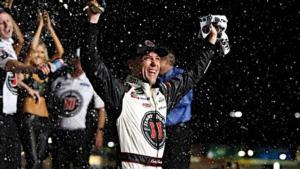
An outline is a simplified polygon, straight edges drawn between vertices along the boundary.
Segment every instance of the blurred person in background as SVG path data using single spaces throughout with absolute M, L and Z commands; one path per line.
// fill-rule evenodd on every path
M 103 101 L 96 93 L 92 85 L 81 67 L 80 59 L 76 57 L 72 59 L 71 64 L 73 68 L 72 72 L 60 77 L 53 81 L 51 87 L 51 91 L 53 100 L 52 105 L 52 111 L 57 115 L 55 127 L 51 135 L 53 142 L 51 151 L 53 163 L 53 169 L 69 169 L 71 164 L 75 168 L 82 169 L 90 167 L 88 162 L 90 153 L 88 132 L 86 128 L 86 118 L 88 106 L 93 99 L 94 108 L 98 111 L 98 123 L 95 135 L 95 147 L 99 149 L 103 146 L 104 133 L 105 117 L 106 115 Z
M 29 74 L 20 74 L 19 79 L 23 79 L 23 82 L 29 86 L 33 89 L 38 92 L 40 98 L 33 97 L 26 93 L 23 94 L 23 98 L 21 99 L 23 102 L 22 107 L 23 111 L 21 115 L 20 135 L 23 148 L 25 152 L 26 164 L 26 169 L 37 169 L 42 168 L 42 162 L 47 156 L 46 152 L 48 140 L 48 136 L 50 131 L 50 123 L 48 117 L 49 113 L 47 107 L 45 99 L 45 88 L 48 78 L 44 79 L 40 79 L 36 73 L 31 73 Z M 42 31 L 44 27 L 49 31 L 53 40 L 56 49 L 55 54 L 51 55 L 51 60 L 57 59 L 63 57 L 64 50 L 58 37 L 56 34 L 51 22 L 49 15 L 47 11 L 43 11 L 43 13 L 39 12 L 37 13 L 38 21 L 38 25 L 29 49 L 28 54 L 24 62 L 27 65 L 38 67 L 39 66 L 47 64 L 50 59 L 48 56 L 48 52 L 45 43 L 40 40 Z
M 191 153 L 191 145 L 192 141 L 191 137 L 192 133 L 192 130 L 189 123 L 191 119 L 192 114 L 191 110 L 192 108 L 193 92 L 191 89 L 186 95 L 182 97 L 180 101 L 167 113 L 166 124 L 166 130 L 167 134 L 166 145 L 163 158 L 163 168 L 170 169 L 187 169 L 189 168 Z M 174 66 L 176 61 L 174 52 L 166 47 L 167 52 L 169 53 L 165 56 L 161 57 L 160 64 L 160 81 L 165 82 L 183 73 L 185 71 L 182 69 Z
M 22 84 L 18 82 L 17 73 L 30 73 L 40 71 L 47 75 L 50 71 L 48 67 L 46 66 L 35 67 L 26 65 L 21 62 L 17 61 L 17 55 L 16 51 L 18 52 L 22 45 L 20 44 L 15 45 L 17 50 L 13 49 L 13 42 L 12 37 L 14 30 L 18 34 L 21 32 L 18 26 L 11 16 L 4 8 L 0 7 L 0 74 L 1 72 L 0 79 L 0 121 L 0 168 L 7 168 L 11 169 L 20 168 L 20 163 L 21 149 L 19 137 L 17 130 L 17 125 L 15 117 L 17 110 L 18 86 L 22 87 Z

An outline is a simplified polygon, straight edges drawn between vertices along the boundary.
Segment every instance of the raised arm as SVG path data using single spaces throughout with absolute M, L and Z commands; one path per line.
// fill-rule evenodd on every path
M 103 145 L 104 139 L 104 133 L 105 135 L 104 130 L 105 124 L 106 112 L 104 107 L 102 108 L 97 108 L 96 110 L 98 113 L 98 122 L 97 129 L 95 137 L 95 144 L 96 148 L 100 149 Z
M 17 43 L 14 44 L 14 48 L 17 55 L 19 55 L 24 43 L 24 37 L 19 27 L 13 18 L 12 17 L 12 22 L 14 31 L 17 37 Z
M 199 38 L 195 43 L 192 49 L 192 55 L 188 57 L 191 62 L 192 60 L 192 64 L 189 64 L 188 70 L 184 73 L 178 76 L 177 76 L 166 82 L 161 84 L 161 90 L 165 95 L 167 100 L 168 108 L 169 110 L 176 105 L 179 100 L 191 89 L 196 86 L 204 74 L 210 63 L 212 58 L 218 54 L 219 50 L 217 49 L 220 47 L 215 45 L 217 38 L 217 30 L 213 27 L 211 33 L 208 38 L 206 42 L 202 43 Z
M 31 50 L 36 50 L 36 48 L 37 48 L 40 41 L 40 38 L 44 24 L 42 14 L 41 12 L 38 12 L 38 24 L 37 29 L 35 33 L 30 46 Z
M 59 39 L 59 38 L 56 33 L 51 22 L 51 20 L 47 11 L 44 11 L 43 14 L 43 18 L 45 22 L 45 25 L 48 30 L 49 31 L 54 42 L 55 47 L 56 49 L 56 53 L 50 58 L 53 59 L 62 58 L 62 57 L 64 53 L 64 49 Z
M 81 62 L 85 72 L 88 77 L 93 85 L 95 90 L 101 97 L 107 105 L 111 106 L 116 109 L 120 108 L 122 101 L 122 97 L 125 92 L 125 88 L 123 84 L 113 76 L 104 63 L 103 58 L 99 55 L 97 46 L 97 42 L 99 33 L 99 29 L 97 25 L 98 21 L 100 17 L 100 13 L 94 14 L 89 11 L 91 9 L 87 9 L 89 14 L 89 21 L 86 27 L 87 28 L 86 32 L 85 43 L 83 47 L 81 58 Z

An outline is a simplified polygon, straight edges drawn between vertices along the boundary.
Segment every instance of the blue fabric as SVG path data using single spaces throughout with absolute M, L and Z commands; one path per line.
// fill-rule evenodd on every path
M 167 115 L 166 124 L 168 126 L 175 125 L 180 123 L 189 121 L 191 118 L 192 117 L 191 112 L 191 105 L 193 98 L 193 92 L 191 89 L 175 106 Z M 160 77 L 160 79 L 163 83 L 164 82 L 172 78 L 173 77 L 183 73 L 184 71 L 183 69 L 177 68 L 175 67 L 170 70 L 164 75 Z

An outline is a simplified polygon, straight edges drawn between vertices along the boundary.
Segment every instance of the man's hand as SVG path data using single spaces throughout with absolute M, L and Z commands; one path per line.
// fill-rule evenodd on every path
M 86 10 L 88 14 L 89 20 L 90 22 L 95 24 L 98 23 L 100 16 L 104 11 L 104 8 L 102 7 L 101 6 L 97 1 L 98 0 L 91 0 L 88 4 L 83 10 Z M 99 12 L 93 12 L 92 8 L 99 8 Z
M 212 44 L 214 45 L 215 44 L 217 40 L 217 36 L 218 32 L 216 27 L 215 26 L 214 27 L 212 23 L 211 26 L 211 31 L 209 35 L 208 36 L 208 41 Z
M 39 66 L 38 69 L 37 73 L 40 79 L 42 80 L 46 79 L 48 74 L 49 74 L 51 70 L 50 71 L 50 66 L 46 64 L 45 65 Z
M 40 70 L 46 75 L 48 75 L 49 74 L 51 70 L 50 69 L 50 65 L 46 64 L 42 64 L 44 65 L 41 65 L 37 68 Z

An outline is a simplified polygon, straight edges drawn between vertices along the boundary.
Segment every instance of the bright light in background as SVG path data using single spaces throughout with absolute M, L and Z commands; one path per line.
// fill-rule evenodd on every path
M 243 157 L 246 155 L 245 151 L 242 150 L 238 152 L 238 156 Z
M 280 169 L 280 163 L 278 162 L 274 162 L 273 165 L 273 169 Z
M 237 111 L 236 113 L 235 111 L 235 117 L 239 118 L 242 117 L 242 112 L 241 111 Z
M 295 113 L 295 118 L 300 118 L 300 113 L 298 112 Z
M 232 111 L 231 113 L 230 111 L 230 116 L 235 118 L 239 118 L 242 117 L 242 112 L 240 111 Z
M 254 155 L 254 151 L 250 149 L 247 151 L 248 156 L 252 157 Z
M 48 139 L 48 143 L 51 144 L 52 144 L 52 138 L 50 136 Z
M 103 164 L 103 160 L 104 161 L 102 157 L 100 156 L 94 155 L 90 155 L 89 158 L 89 164 L 92 165 L 96 165 Z
M 213 157 L 213 153 L 214 152 L 210 151 L 207 153 L 207 157 L 212 159 Z
M 68 9 L 68 4 L 63 4 L 64 8 L 67 9 Z
M 279 159 L 284 160 L 286 160 L 287 156 L 287 155 L 283 153 L 284 154 L 280 154 L 279 156 Z
M 107 146 L 111 148 L 115 146 L 115 143 L 113 141 L 109 141 L 107 144 Z

